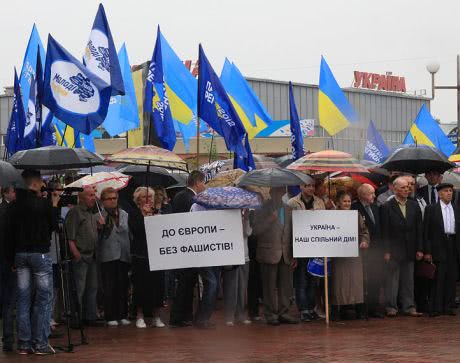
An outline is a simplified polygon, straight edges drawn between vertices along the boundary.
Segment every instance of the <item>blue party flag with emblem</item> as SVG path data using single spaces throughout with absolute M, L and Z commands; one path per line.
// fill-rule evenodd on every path
M 435 147 L 444 153 L 448 158 L 455 150 L 455 146 L 444 133 L 437 122 L 432 116 L 424 104 L 423 104 L 415 120 L 407 134 L 402 144 L 417 144 Z
M 50 112 L 56 117 L 72 127 L 77 131 L 88 134 L 102 123 L 106 117 L 111 95 L 111 87 L 105 82 L 89 70 L 66 50 L 49 34 L 48 41 L 46 63 L 45 67 L 44 88 L 43 104 L 49 108 Z
M 336 134 L 347 127 L 352 123 L 357 121 L 358 117 L 353 108 L 343 93 L 336 80 L 324 57 L 321 57 L 320 76 L 318 98 L 318 112 L 320 124 L 331 136 Z
M 223 67 L 220 79 L 237 113 L 241 120 L 250 139 L 254 138 L 259 133 L 272 123 L 272 119 L 263 105 L 236 65 L 227 59 L 225 59 L 224 67 Z
M 111 95 L 124 95 L 125 91 L 121 69 L 113 39 L 103 5 L 100 4 L 97 12 L 83 58 L 84 65 L 93 73 L 111 86 Z
M 26 117 L 23 105 L 19 80 L 15 68 L 14 77 L 14 89 L 13 106 L 10 120 L 7 131 L 6 140 L 6 145 L 8 157 L 12 155 L 16 152 L 24 149 L 23 142 L 23 138 L 25 125 L 26 121 Z
M 382 137 L 371 120 L 368 127 L 367 135 L 367 139 L 365 147 L 363 159 L 374 162 L 379 164 L 384 162 L 384 161 L 388 156 L 390 151 L 384 141 Z
M 249 139 L 249 135 L 247 134 L 246 133 L 245 140 L 245 148 L 247 155 L 246 157 L 242 156 L 241 156 L 235 152 L 234 155 L 234 169 L 241 169 L 247 172 L 256 169 L 255 163 L 250 145 Z
M 56 136 L 56 131 L 53 122 L 53 115 L 46 106 L 42 106 L 42 123 L 40 129 L 40 147 L 55 145 L 57 141 Z
M 173 150 L 176 142 L 176 136 L 173 119 L 169 102 L 168 93 L 166 86 L 163 68 L 161 37 L 160 28 L 158 27 L 157 32 L 157 36 L 154 50 L 149 67 L 145 88 L 145 104 L 144 109 L 149 115 L 157 136 L 161 143 L 163 148 L 169 150 Z
M 289 82 L 289 96 L 290 118 L 291 144 L 292 148 L 292 159 L 296 160 L 304 156 L 304 148 L 303 137 L 301 128 L 300 121 L 297 110 L 294 97 L 292 84 L 293 83 Z
M 133 129 L 139 127 L 139 116 L 134 84 L 132 76 L 130 62 L 129 62 L 127 50 L 125 44 L 123 44 L 118 54 L 120 66 L 122 70 L 123 80 L 125 88 L 125 95 L 113 96 L 110 101 L 108 112 L 103 125 L 105 129 L 112 137 Z
M 43 66 L 45 59 L 45 53 L 44 48 L 37 29 L 36 25 L 34 23 L 30 36 L 25 54 L 21 71 L 19 78 L 22 94 L 23 106 L 24 110 L 28 110 L 29 96 L 32 83 L 32 79 L 36 77 L 36 67 L 38 58 Z
M 202 119 L 220 135 L 224 138 L 228 150 L 235 152 L 240 156 L 247 157 L 247 153 L 242 144 L 242 140 L 245 136 L 246 132 L 242 123 L 217 75 L 210 64 L 200 43 L 199 48 L 199 65 L 198 88 L 198 116 Z

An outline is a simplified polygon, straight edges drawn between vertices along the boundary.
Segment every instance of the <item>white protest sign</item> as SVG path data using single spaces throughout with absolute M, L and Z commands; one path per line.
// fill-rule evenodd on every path
M 218 211 L 208 211 L 162 215 L 157 216 L 145 217 L 145 222 L 150 270 L 162 270 L 195 267 L 235 265 L 241 265 L 245 263 L 241 210 L 220 210 Z
M 358 233 L 358 212 L 353 210 L 319 210 L 311 211 L 295 210 L 292 212 L 293 232 L 293 253 L 294 257 L 357 257 L 359 244 Z

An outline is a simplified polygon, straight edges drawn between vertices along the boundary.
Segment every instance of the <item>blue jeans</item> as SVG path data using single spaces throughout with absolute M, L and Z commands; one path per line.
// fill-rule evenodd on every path
M 50 323 L 52 310 L 53 292 L 52 265 L 52 259 L 49 254 L 33 253 L 16 253 L 15 260 L 15 264 L 17 272 L 17 321 L 18 349 L 25 349 L 34 348 L 39 350 L 47 348 L 48 344 L 48 337 L 50 333 Z
M 2 341 L 4 346 L 12 346 L 14 342 L 14 313 L 16 302 L 16 296 L 17 276 L 15 272 L 11 271 L 10 267 L 2 266 L 1 271 L 1 286 L 2 308 L 2 316 L 3 334 Z
M 202 298 L 200 302 L 198 310 L 195 319 L 197 323 L 204 323 L 208 322 L 214 310 L 215 304 L 216 302 L 219 284 L 221 267 L 204 267 L 199 269 L 199 274 L 201 277 L 203 285 L 203 289 Z
M 297 266 L 294 272 L 294 285 L 296 298 L 296 302 L 298 309 L 301 313 L 308 312 L 312 312 L 314 309 L 316 301 L 316 284 L 315 277 L 307 272 L 307 267 L 308 259 L 300 258 L 297 261 Z

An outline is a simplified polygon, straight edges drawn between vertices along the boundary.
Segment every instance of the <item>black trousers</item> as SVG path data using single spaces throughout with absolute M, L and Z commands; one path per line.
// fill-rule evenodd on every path
M 447 257 L 445 261 L 434 261 L 436 268 L 436 275 L 433 288 L 432 288 L 430 300 L 430 310 L 433 312 L 437 312 L 442 313 L 448 310 L 455 308 L 456 284 L 457 274 L 457 260 L 455 244 L 455 240 L 447 240 L 445 241 L 447 248 Z
M 130 264 L 117 260 L 115 261 L 105 262 L 101 263 L 101 275 L 104 298 L 103 297 L 104 305 L 104 315 L 106 321 L 119 320 L 127 318 L 128 312 L 128 296 L 129 280 L 128 275 Z
M 249 261 L 249 275 L 247 292 L 248 306 L 248 314 L 250 318 L 259 316 L 259 300 L 262 296 L 262 286 L 260 270 L 260 266 L 258 262 L 254 258 Z
M 380 312 L 384 312 L 384 307 L 380 300 L 380 294 L 384 284 L 384 261 L 383 257 L 384 253 L 382 249 L 378 248 L 372 248 L 372 244 L 368 251 L 367 250 L 363 256 L 363 264 L 365 281 L 367 289 L 367 298 L 365 302 L 370 313 Z
M 193 321 L 193 307 L 194 289 L 197 279 L 197 269 L 193 268 L 188 268 L 186 269 L 180 269 L 175 271 L 175 275 L 177 279 L 177 287 L 175 297 L 171 307 L 170 320 L 170 324 L 178 324 L 184 322 L 189 322 Z
M 150 271 L 149 262 L 147 258 L 132 257 L 132 262 L 133 301 L 135 306 L 141 308 L 146 316 L 150 316 L 154 310 L 163 306 L 164 290 L 164 271 Z

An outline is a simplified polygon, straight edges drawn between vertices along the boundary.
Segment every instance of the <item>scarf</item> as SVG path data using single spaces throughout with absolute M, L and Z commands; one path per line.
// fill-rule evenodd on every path
M 111 209 L 106 209 L 107 215 L 105 219 L 105 224 L 103 230 L 103 238 L 106 239 L 109 237 L 115 224 L 118 228 L 119 226 L 119 211 L 118 206 L 117 208 Z

